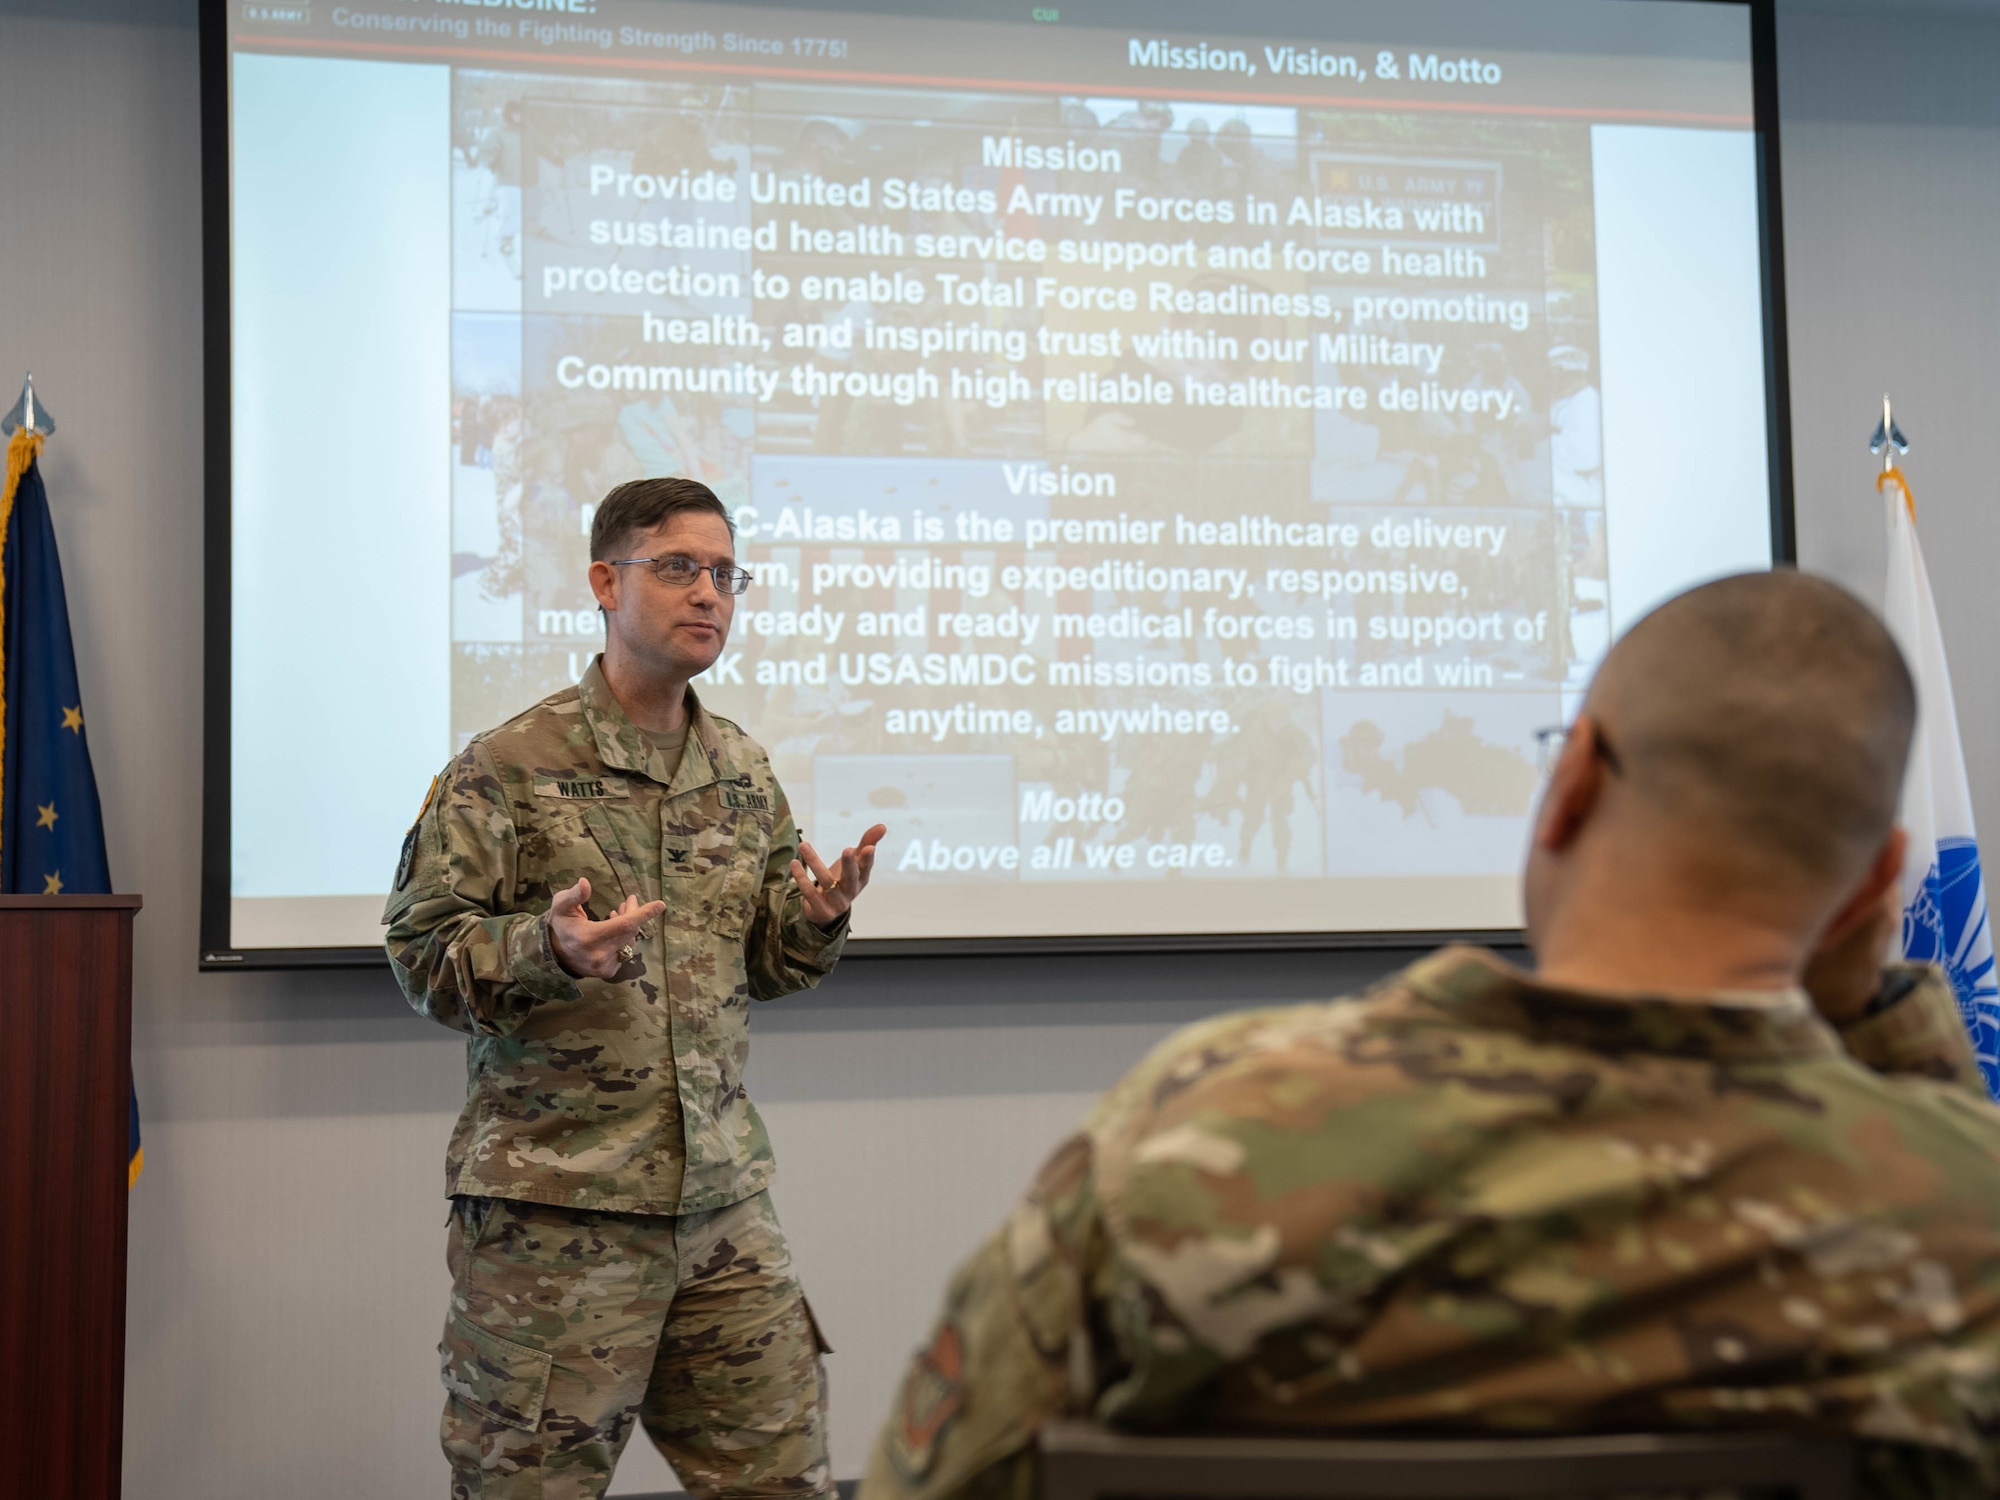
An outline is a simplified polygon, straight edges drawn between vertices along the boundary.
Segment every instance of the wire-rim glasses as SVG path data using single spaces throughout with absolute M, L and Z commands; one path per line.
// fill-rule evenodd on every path
M 663 556 L 608 560 L 612 566 L 649 564 L 655 577 L 669 586 L 688 587 L 703 572 L 709 573 L 718 593 L 735 596 L 743 595 L 753 580 L 753 575 L 744 569 L 730 565 L 702 565 L 686 555 L 671 554 Z
M 1533 731 L 1538 749 L 1538 772 L 1546 778 L 1558 759 L 1573 729 L 1573 725 L 1553 725 Z M 1622 774 L 1623 766 L 1600 728 L 1594 736 L 1594 748 L 1597 756 L 1613 775 Z

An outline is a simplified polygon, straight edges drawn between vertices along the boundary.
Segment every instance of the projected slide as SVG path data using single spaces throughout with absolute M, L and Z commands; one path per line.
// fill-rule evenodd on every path
M 1029 9 L 996 21 L 676 4 L 314 4 L 243 4 L 233 37 L 232 941 L 241 948 L 370 944 L 400 837 L 434 772 L 473 737 L 579 678 L 604 638 L 585 575 L 595 501 L 643 474 L 699 477 L 728 504 L 753 582 L 702 698 L 766 745 L 806 833 L 825 848 L 887 823 L 865 937 L 1471 929 L 1515 925 L 1517 871 L 1538 779 L 1536 730 L 1563 722 L 1614 632 L 1680 586 L 1771 561 L 1758 209 L 1747 14 L 1731 6 L 1585 2 L 1212 9 L 1184 28 L 1162 7 Z M 296 828 L 299 778 L 330 817 Z

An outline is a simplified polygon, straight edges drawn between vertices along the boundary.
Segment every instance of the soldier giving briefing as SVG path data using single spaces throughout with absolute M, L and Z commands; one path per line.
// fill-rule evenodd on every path
M 764 1125 L 743 1091 L 748 1003 L 812 987 L 835 965 L 885 827 L 874 826 L 830 868 L 799 838 L 765 752 L 734 724 L 707 714 L 688 684 L 721 654 L 748 573 L 735 564 L 733 526 L 713 492 L 693 480 L 656 477 L 617 486 L 595 513 L 588 578 L 605 618 L 605 650 L 579 682 L 471 742 L 437 779 L 405 841 L 386 914 L 388 950 L 407 998 L 421 1012 L 468 1035 L 468 1098 L 447 1151 L 452 1298 L 441 1351 L 447 1399 L 441 1432 L 457 1498 L 600 1494 L 637 1419 L 691 1490 L 830 1495 L 822 1342 L 767 1193 L 774 1165 Z

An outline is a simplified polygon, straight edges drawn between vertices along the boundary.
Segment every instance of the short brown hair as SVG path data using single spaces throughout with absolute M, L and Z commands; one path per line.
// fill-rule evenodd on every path
M 734 540 L 734 523 L 716 494 L 702 482 L 680 477 L 656 477 L 629 481 L 611 489 L 597 507 L 591 529 L 591 560 L 609 560 L 622 552 L 634 535 L 655 530 L 675 515 L 691 512 L 712 514 L 723 520 Z

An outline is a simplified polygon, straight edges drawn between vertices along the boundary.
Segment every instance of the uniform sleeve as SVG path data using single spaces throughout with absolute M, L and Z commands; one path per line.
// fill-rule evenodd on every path
M 1093 1106 L 1082 1131 L 1055 1152 L 1012 1217 L 956 1272 L 929 1342 L 912 1360 L 893 1411 L 875 1446 L 860 1500 L 1035 1500 L 1039 1477 L 1033 1445 L 1041 1427 L 1060 1417 L 1134 1415 L 1143 1421 L 1209 1379 L 1218 1363 L 1211 1350 L 1181 1336 L 1157 1337 L 1149 1323 L 1160 1311 L 1156 1291 L 1132 1262 L 1134 1209 L 1131 1173 L 1161 1096 L 1176 1094 L 1254 1035 L 1266 1012 L 1242 1012 L 1187 1027 L 1158 1046 Z
M 775 789 L 773 835 L 747 938 L 747 969 L 752 995 L 764 1001 L 813 987 L 835 967 L 849 931 L 846 916 L 831 930 L 821 928 L 805 917 L 802 900 L 789 869 L 797 854 L 798 834 L 782 788 Z
M 398 870 L 398 887 L 385 912 L 386 946 L 400 986 L 414 1009 L 443 1024 L 470 1034 L 508 1035 L 538 1002 L 577 999 L 581 990 L 556 960 L 550 946 L 546 913 L 511 912 L 519 841 L 490 752 L 476 741 L 442 776 L 410 836 L 413 843 Z
M 1867 1014 L 1839 1030 L 1842 1042 L 1853 1057 L 1878 1073 L 1919 1075 L 1960 1087 L 1983 1100 L 1989 1096 L 1952 987 L 1942 969 L 1927 964 L 1893 963 L 1885 969 L 1881 988 Z
M 1033 1500 L 1037 1485 L 1034 1440 L 1041 1427 L 1060 1416 L 1090 1409 L 1096 1392 L 1094 1341 L 1086 1311 L 1086 1290 L 1101 1276 L 1105 1240 L 1093 1179 L 1093 1147 L 1081 1134 L 1058 1149 L 1014 1213 L 953 1276 L 942 1312 L 925 1346 L 911 1361 L 892 1412 L 874 1447 L 860 1500 Z

